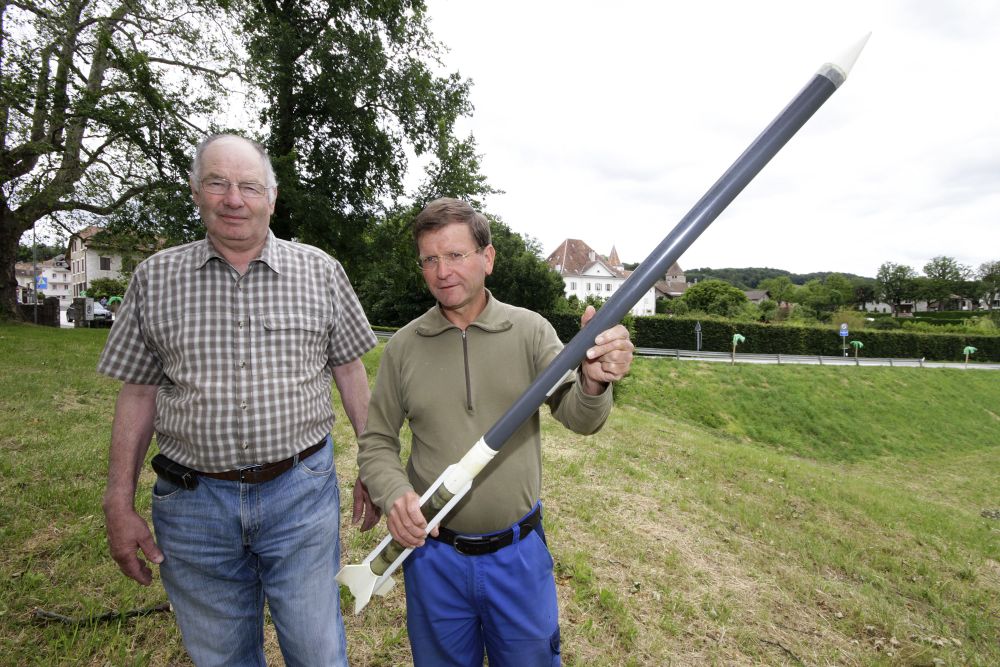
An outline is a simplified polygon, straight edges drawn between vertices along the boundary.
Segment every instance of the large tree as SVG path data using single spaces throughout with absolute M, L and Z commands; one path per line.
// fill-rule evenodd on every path
M 246 0 L 240 7 L 249 58 L 248 70 L 263 99 L 261 119 L 271 132 L 265 141 L 275 165 L 280 190 L 272 226 L 276 234 L 321 246 L 336 255 L 354 276 L 362 270 L 366 241 L 377 218 L 402 193 L 408 150 L 418 155 L 434 150 L 443 137 L 451 136 L 456 118 L 471 112 L 467 82 L 457 74 L 438 76 L 432 69 L 440 48 L 428 32 L 423 1 L 411 0 L 354 3 L 325 0 Z
M 20 237 L 38 221 L 49 220 L 75 230 L 87 216 L 103 216 L 113 213 L 138 195 L 178 182 L 200 127 L 224 98 L 225 61 L 214 37 L 216 21 L 207 4 L 165 0 L 24 0 L 0 5 L 0 316 L 13 313 L 16 284 L 13 266 Z
M 843 291 L 846 283 L 850 295 L 850 285 L 843 277 L 837 276 L 840 280 L 834 280 L 832 285 L 821 279 L 810 279 L 794 293 L 793 300 L 808 310 L 810 316 L 818 320 L 827 320 L 831 314 L 845 303 L 849 303 L 854 298 L 852 294 L 845 298 Z M 833 273 L 829 278 L 838 275 Z
M 761 280 L 758 285 L 759 289 L 767 291 L 770 299 L 774 301 L 780 306 L 790 301 L 795 290 L 795 286 L 787 274 Z
M 901 303 L 913 298 L 915 294 L 914 280 L 916 273 L 910 266 L 886 262 L 879 267 L 876 279 L 879 300 L 891 304 L 893 316 L 895 316 Z
M 982 294 L 988 309 L 992 310 L 994 302 L 1000 300 L 1000 260 L 981 263 L 977 272 L 977 276 L 982 287 Z
M 501 192 L 492 187 L 480 170 L 480 160 L 472 135 L 460 142 L 442 135 L 437 143 L 434 160 L 425 168 L 425 178 L 409 205 L 399 205 L 378 221 L 368 233 L 366 270 L 357 273 L 356 290 L 370 320 L 375 324 L 400 326 L 423 313 L 434 303 L 417 266 L 417 254 L 412 235 L 412 221 L 425 204 L 440 197 L 454 197 L 467 201 L 476 209 L 485 213 L 490 221 L 492 241 L 497 253 L 493 272 L 486 282 L 496 298 L 509 303 L 538 311 L 552 311 L 563 297 L 564 281 L 545 263 L 538 242 L 514 232 L 498 217 L 486 212 L 485 197 Z
M 728 317 L 734 316 L 742 310 L 749 302 L 743 291 L 722 280 L 710 279 L 698 282 L 687 289 L 681 298 L 691 310 Z
M 853 301 L 859 310 L 865 311 L 868 303 L 877 301 L 877 294 L 876 283 L 873 279 L 863 278 L 853 280 Z
M 937 256 L 925 264 L 923 268 L 926 279 L 921 285 L 921 296 L 930 303 L 934 303 L 939 311 L 947 307 L 951 300 L 953 294 L 957 293 L 961 282 L 971 277 L 972 273 L 970 268 L 957 262 L 954 258 L 943 256 Z

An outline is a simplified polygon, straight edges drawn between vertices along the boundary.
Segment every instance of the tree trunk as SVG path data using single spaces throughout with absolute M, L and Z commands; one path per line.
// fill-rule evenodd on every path
M 7 214 L 0 222 L 0 277 L 0 321 L 21 318 L 16 305 L 17 284 L 15 266 L 17 259 L 17 251 L 20 238 L 25 230 L 20 221 L 9 219 Z

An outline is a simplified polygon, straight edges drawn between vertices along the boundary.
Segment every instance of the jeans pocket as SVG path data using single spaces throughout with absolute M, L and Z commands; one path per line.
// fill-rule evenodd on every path
M 183 487 L 176 485 L 162 477 L 158 475 L 154 484 L 152 491 L 152 497 L 154 501 L 166 501 L 184 491 Z
M 334 461 L 331 443 L 327 442 L 327 444 L 319 451 L 304 460 L 300 460 L 297 467 L 306 474 L 315 477 L 325 477 L 330 475 L 334 469 Z

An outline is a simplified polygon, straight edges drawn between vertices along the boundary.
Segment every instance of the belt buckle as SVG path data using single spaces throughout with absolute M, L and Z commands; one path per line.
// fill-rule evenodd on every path
M 456 535 L 453 546 L 459 554 L 474 556 L 489 553 L 492 545 L 493 536 L 472 536 Z
M 240 483 L 244 483 L 253 484 L 257 482 L 256 476 L 262 472 L 263 467 L 259 465 L 255 466 L 239 469 L 239 479 Z

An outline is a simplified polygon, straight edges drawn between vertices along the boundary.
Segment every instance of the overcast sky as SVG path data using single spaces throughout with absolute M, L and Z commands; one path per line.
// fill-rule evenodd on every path
M 615 245 L 623 262 L 641 262 L 815 73 L 871 30 L 872 36 L 847 81 L 680 259 L 681 268 L 765 266 L 794 272 L 835 271 L 873 276 L 884 261 L 908 264 L 918 271 L 934 256 L 946 255 L 974 268 L 1000 257 L 1000 96 L 996 70 L 1000 60 L 1000 3 L 995 0 L 841 0 L 837 2 L 715 0 L 688 2 L 553 0 L 486 2 L 428 0 L 432 31 L 448 48 L 446 66 L 473 80 L 474 115 L 461 124 L 459 134 L 474 133 L 489 182 L 506 193 L 488 198 L 486 207 L 518 232 L 539 239 L 547 255 L 566 237 L 582 239 L 604 255 Z

